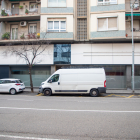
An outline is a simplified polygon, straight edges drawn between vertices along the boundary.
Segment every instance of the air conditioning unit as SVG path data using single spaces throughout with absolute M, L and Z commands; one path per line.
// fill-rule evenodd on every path
M 130 16 L 126 16 L 126 21 L 131 21 L 131 17 Z
M 42 1 L 40 0 L 36 0 L 36 3 L 40 3 Z
M 20 24 L 20 26 L 26 26 L 27 24 L 27 22 L 25 21 L 21 21 Z

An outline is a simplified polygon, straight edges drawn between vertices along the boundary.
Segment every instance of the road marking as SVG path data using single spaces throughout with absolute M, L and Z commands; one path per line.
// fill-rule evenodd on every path
M 6 100 L 11 100 L 22 101 L 35 101 L 33 100 L 29 100 L 17 99 L 8 99 Z
M 35 96 L 43 96 L 45 94 L 41 93 L 39 94 Z
M 67 112 L 99 112 L 104 113 L 108 112 L 123 113 L 140 113 L 140 111 L 121 111 L 107 110 L 73 110 L 59 109 L 47 109 L 33 108 L 22 108 L 8 107 L 0 107 L 0 109 L 4 109 L 19 110 L 30 110 L 45 111 L 52 111 Z
M 130 96 L 126 98 L 130 98 L 134 96 L 135 95 L 130 95 Z
M 22 136 L 12 136 L 12 135 L 0 135 L 0 137 L 5 137 L 5 138 L 14 138 L 14 139 L 27 139 L 28 140 L 30 139 L 30 140 L 60 140 L 61 139 L 37 138 L 37 137 L 22 137 Z M 62 140 L 62 139 L 61 140 Z

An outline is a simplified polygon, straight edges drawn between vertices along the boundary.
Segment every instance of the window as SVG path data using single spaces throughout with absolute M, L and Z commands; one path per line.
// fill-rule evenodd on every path
M 57 82 L 59 79 L 59 74 L 55 74 L 57 75 L 53 75 L 50 80 L 52 80 L 52 82 Z
M 14 40 L 18 39 L 18 25 L 11 25 L 11 39 Z
M 117 4 L 117 0 L 98 0 L 98 5 L 104 5 Z
M 140 30 L 140 20 L 134 20 L 133 23 L 133 31 L 135 32 L 139 32 Z
M 62 52 L 61 57 L 70 57 L 71 53 L 69 52 Z
M 66 32 L 66 21 L 48 21 L 48 32 Z
M 113 30 L 117 30 L 117 17 L 110 17 L 108 18 L 98 18 L 98 31 L 102 31 Z
M 57 52 L 54 52 L 54 57 L 57 57 Z
M 71 44 L 54 44 L 54 64 L 70 64 L 71 62 Z
M 35 24 L 29 24 L 29 33 L 36 33 L 37 31 L 37 25 Z
M 66 0 L 48 0 L 48 7 L 66 7 Z

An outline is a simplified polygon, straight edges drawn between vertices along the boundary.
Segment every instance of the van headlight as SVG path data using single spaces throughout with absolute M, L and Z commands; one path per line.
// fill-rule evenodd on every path
M 45 84 L 43 83 L 41 83 L 41 86 Z

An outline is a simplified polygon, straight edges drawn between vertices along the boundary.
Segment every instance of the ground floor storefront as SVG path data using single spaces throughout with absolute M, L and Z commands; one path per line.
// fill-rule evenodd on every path
M 33 66 L 32 71 L 32 75 L 33 83 L 34 87 L 39 87 L 42 81 L 43 82 L 44 81 L 52 74 L 57 70 L 63 68 L 71 68 L 69 69 L 76 68 L 97 68 L 102 67 L 105 69 L 106 77 L 107 89 L 131 89 L 132 87 L 132 48 L 131 43 L 122 43 L 124 44 L 117 43 L 113 43 L 107 44 L 108 43 L 104 44 L 51 44 L 41 57 L 44 58 L 42 62 Z M 20 79 L 25 83 L 26 87 L 30 87 L 29 73 L 27 63 L 26 65 L 24 61 L 18 61 L 18 57 L 16 56 L 9 57 L 5 58 L 1 56 L 0 57 L 0 70 L 0 78 L 18 78 Z M 134 80 L 135 89 L 140 89 L 140 43 L 138 43 L 134 45 L 135 49 L 135 81 Z M 0 48 L 0 54 L 2 51 L 1 50 Z M 18 47 L 20 46 L 15 46 Z
M 102 67 L 105 69 L 106 77 L 107 88 L 110 89 L 131 89 L 132 81 L 131 69 L 131 65 L 48 65 L 50 66 L 46 65 L 47 66 L 35 65 L 37 66 L 33 66 L 32 72 L 32 76 L 33 82 L 34 87 L 39 87 L 41 83 L 42 82 L 46 80 L 52 73 L 61 68 L 65 68 L 70 69 L 77 68 L 81 69 L 82 68 L 88 69 L 86 68 L 98 68 Z M 20 65 L 18 66 L 11 65 L 7 66 L 0 66 L 0 78 L 17 78 L 22 80 L 28 88 L 30 86 L 30 82 L 28 70 L 28 68 L 29 67 Z M 140 65 L 135 65 L 135 89 L 140 89 Z

